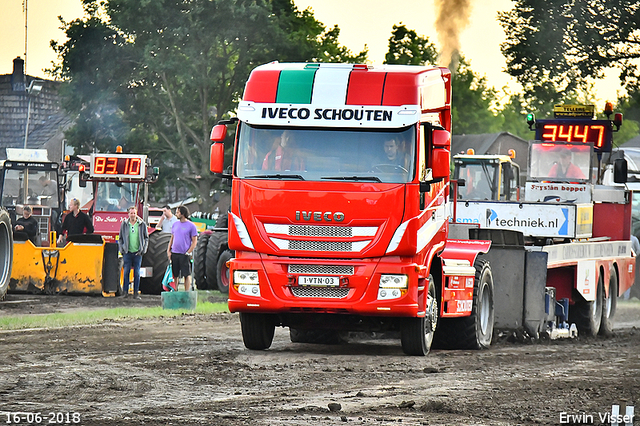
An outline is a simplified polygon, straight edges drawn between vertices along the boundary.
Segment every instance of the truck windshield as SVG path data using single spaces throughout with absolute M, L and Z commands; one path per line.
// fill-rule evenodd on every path
M 548 143 L 543 142 L 539 143 L 532 143 L 530 147 L 529 168 L 529 178 L 532 180 L 537 180 L 559 182 L 588 182 L 590 177 L 592 146 L 587 144 L 568 144 Z
M 398 129 L 370 130 L 288 128 L 258 127 L 241 123 L 240 128 L 236 169 L 237 176 L 241 178 L 324 181 L 329 180 L 404 183 L 412 180 L 415 168 L 415 126 Z

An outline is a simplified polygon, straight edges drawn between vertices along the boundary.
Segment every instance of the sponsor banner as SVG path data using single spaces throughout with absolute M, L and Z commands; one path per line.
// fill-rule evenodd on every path
M 576 204 L 555 204 L 521 203 L 470 201 L 457 203 L 456 218 L 456 223 L 478 224 L 481 228 L 500 229 L 509 229 L 522 232 L 526 236 L 550 238 L 556 237 L 565 238 L 575 238 L 576 232 Z
M 592 186 L 588 184 L 552 183 L 544 182 L 527 182 L 525 188 L 525 201 L 530 202 L 548 202 L 571 203 L 591 203 L 591 192 Z
M 305 104 L 259 103 L 241 101 L 237 113 L 238 117 L 241 121 L 256 125 L 291 126 L 322 127 L 394 128 L 403 127 L 416 123 L 420 117 L 420 107 L 416 105 L 390 106 L 366 106 L 344 105 L 340 106 Z
M 567 244 L 561 244 L 546 246 L 542 249 L 548 253 L 548 264 L 561 263 L 589 259 L 597 259 L 623 257 L 631 257 L 631 241 L 606 241 L 604 242 L 579 242 Z

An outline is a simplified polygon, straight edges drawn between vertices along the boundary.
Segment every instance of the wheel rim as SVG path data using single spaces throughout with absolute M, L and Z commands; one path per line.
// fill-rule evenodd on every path
M 490 318 L 490 295 L 488 290 L 487 292 L 487 287 L 486 283 L 483 283 L 482 290 L 482 294 L 480 300 L 481 305 L 480 308 L 480 320 L 481 332 L 486 335 L 488 331 Z
M 610 291 L 609 298 L 608 296 L 605 300 L 604 310 L 605 308 L 605 317 L 609 319 L 611 314 L 613 302 L 611 295 L 611 288 Z

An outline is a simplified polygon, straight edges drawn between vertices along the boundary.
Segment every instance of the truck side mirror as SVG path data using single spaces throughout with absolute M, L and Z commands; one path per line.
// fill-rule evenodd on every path
M 227 130 L 227 126 L 224 124 L 219 124 L 214 126 L 211 132 L 210 139 L 213 142 L 223 142 L 226 136 Z
M 210 171 L 216 174 L 222 174 L 224 170 L 224 143 L 215 143 L 211 145 L 210 152 Z
M 442 179 L 450 176 L 450 172 L 451 152 L 450 154 L 451 134 L 445 130 L 434 130 L 432 134 L 432 145 L 433 147 L 431 155 L 431 166 L 433 179 Z
M 627 163 L 626 159 L 620 158 L 615 160 L 614 165 L 614 183 L 627 183 Z

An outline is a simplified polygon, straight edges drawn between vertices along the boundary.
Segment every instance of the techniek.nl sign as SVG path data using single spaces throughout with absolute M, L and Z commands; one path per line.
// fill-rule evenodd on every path
M 497 229 L 509 229 L 522 232 L 525 236 L 574 238 L 576 220 L 575 205 L 547 205 L 516 203 L 470 201 L 457 204 L 456 223 L 478 223 L 482 228 Z

